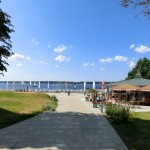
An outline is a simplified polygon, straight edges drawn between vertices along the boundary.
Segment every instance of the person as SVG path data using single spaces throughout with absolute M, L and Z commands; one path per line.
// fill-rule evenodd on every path
M 115 95 L 114 90 L 112 93 L 112 99 L 114 99 Z
M 103 113 L 104 101 L 102 95 L 100 98 L 100 95 L 97 99 L 98 105 L 101 112 Z
M 93 101 L 92 93 L 90 93 L 89 96 L 90 101 Z
M 85 90 L 84 95 L 85 96 L 86 96 L 87 92 Z
M 70 90 L 68 90 L 68 96 L 70 96 Z
M 92 104 L 93 102 L 93 108 L 97 108 L 97 100 L 95 95 L 93 95 Z
M 97 98 L 97 102 L 99 105 L 101 98 L 98 94 Z
M 86 93 L 85 96 L 85 100 L 88 101 L 88 93 Z

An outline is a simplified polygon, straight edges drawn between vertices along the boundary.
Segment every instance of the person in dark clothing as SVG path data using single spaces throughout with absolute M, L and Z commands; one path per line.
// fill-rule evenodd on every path
M 68 96 L 70 96 L 70 91 L 68 89 Z

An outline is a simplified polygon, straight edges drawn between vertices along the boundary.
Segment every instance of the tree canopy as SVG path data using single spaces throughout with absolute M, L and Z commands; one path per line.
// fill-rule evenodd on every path
M 9 57 L 14 53 L 11 50 L 12 46 L 11 44 L 11 40 L 10 33 L 14 32 L 13 28 L 12 30 L 13 27 L 10 20 L 11 17 L 6 13 L 2 11 L 1 7 L 0 10 L 0 70 L 2 75 L 4 71 L 6 72 L 7 70 L 6 65 L 8 65 L 8 64 L 6 60 L 7 58 L 8 60 L 8 56 Z M 1 0 L 0 2 L 1 4 Z
M 148 17 L 149 19 L 150 17 L 150 0 L 121 0 L 121 3 L 123 7 L 129 7 L 130 6 L 134 8 L 140 8 L 141 10 L 140 14 L 144 14 L 143 15 Z
M 143 59 L 139 59 L 135 67 L 129 72 L 127 77 L 125 78 L 127 79 L 131 79 L 136 77 L 138 71 L 140 71 L 141 75 L 141 77 L 146 79 L 150 79 L 150 60 L 148 58 L 144 57 Z

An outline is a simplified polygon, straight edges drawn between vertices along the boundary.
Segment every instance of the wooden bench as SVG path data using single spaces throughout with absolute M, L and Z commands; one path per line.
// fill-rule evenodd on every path
M 142 102 L 144 101 L 135 101 L 131 100 L 130 103 L 131 105 L 136 104 L 138 105 Z
M 140 105 L 139 104 L 141 103 L 146 104 L 150 103 L 150 98 L 143 97 L 141 101 L 136 100 L 138 101 L 132 100 L 130 102 L 131 105 L 136 104 Z

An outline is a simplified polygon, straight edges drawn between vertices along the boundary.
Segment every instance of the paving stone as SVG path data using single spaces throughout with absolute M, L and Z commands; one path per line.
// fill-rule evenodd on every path
M 83 94 L 72 94 L 69 96 L 64 93 L 56 93 L 55 95 L 59 100 L 59 104 L 58 108 L 56 112 L 45 112 L 37 116 L 14 125 L 0 130 L 0 149 L 28 149 L 57 150 L 101 150 L 105 149 L 114 150 L 127 150 L 126 146 L 123 143 L 107 120 L 103 117 L 98 108 L 92 108 L 91 102 L 86 102 L 82 100 Z
M 17 142 L 12 142 L 14 143 L 10 142 L 6 141 L 8 142 L 4 142 L 0 144 L 0 149 L 4 148 L 8 148 L 13 149 L 15 147 L 16 143 Z

